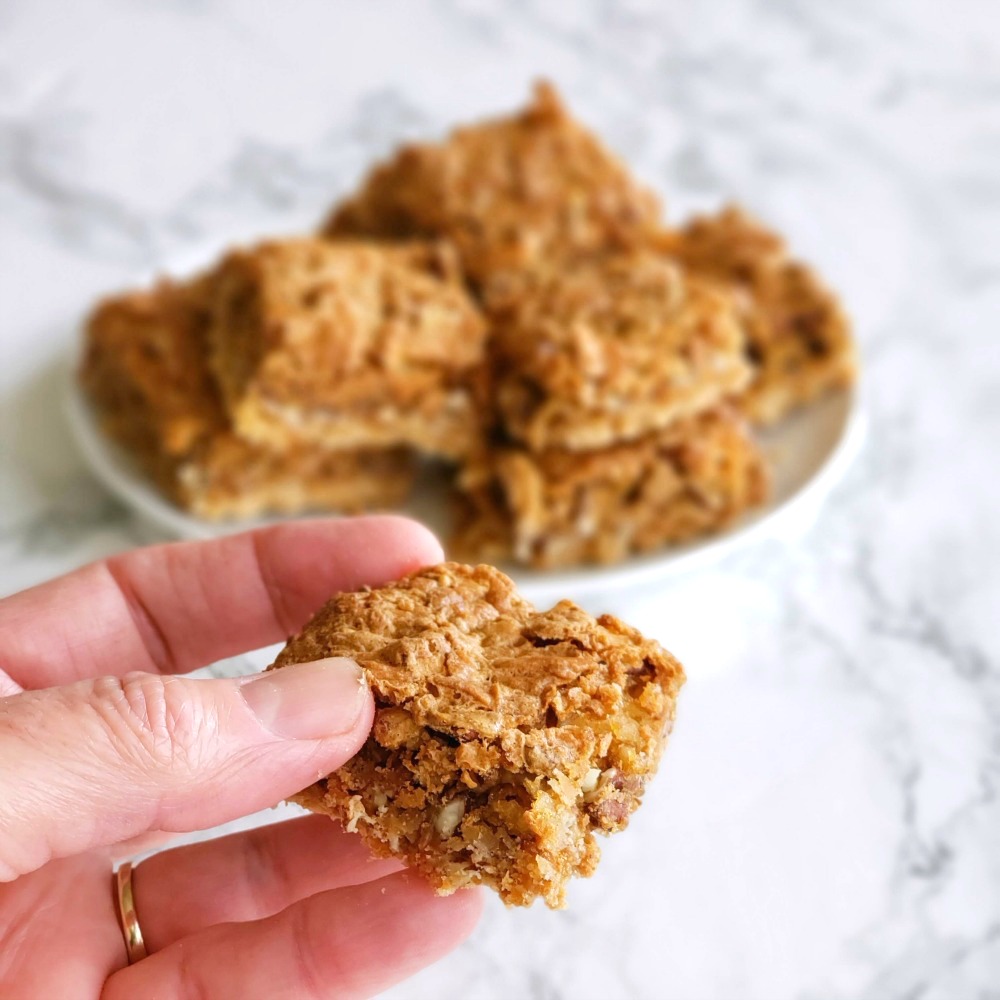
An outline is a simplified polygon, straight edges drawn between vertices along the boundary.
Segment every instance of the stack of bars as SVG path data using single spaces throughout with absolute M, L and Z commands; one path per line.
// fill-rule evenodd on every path
M 612 561 L 718 530 L 766 497 L 768 468 L 751 432 L 853 380 L 854 358 L 849 328 L 836 299 L 807 267 L 792 259 L 782 239 L 734 207 L 674 229 L 663 225 L 659 203 L 593 135 L 570 117 L 550 86 L 543 84 L 522 113 L 457 130 L 440 143 L 407 146 L 369 175 L 358 191 L 335 209 L 318 235 L 272 242 L 231 253 L 204 275 L 102 303 L 88 323 L 82 378 L 109 435 L 131 451 L 173 500 L 202 517 L 231 518 L 274 512 L 388 509 L 402 504 L 425 458 L 451 470 L 457 521 L 453 546 L 469 559 L 510 560 L 542 567 Z
M 109 435 L 133 453 L 168 496 L 201 517 L 221 519 L 310 510 L 360 511 L 391 508 L 404 502 L 414 480 L 417 454 L 457 462 L 478 442 L 479 407 L 472 394 L 485 360 L 486 323 L 465 290 L 453 250 L 431 243 L 396 246 L 303 238 L 271 242 L 231 253 L 213 270 L 186 283 L 163 282 L 151 291 L 126 295 L 103 303 L 90 318 L 81 376 Z

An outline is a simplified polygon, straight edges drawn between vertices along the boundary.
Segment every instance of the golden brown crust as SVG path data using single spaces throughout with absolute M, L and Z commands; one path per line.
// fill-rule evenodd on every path
M 648 551 L 720 530 L 766 498 L 768 479 L 765 461 L 740 417 L 727 408 L 716 408 L 633 442 L 585 453 L 554 448 L 537 454 L 520 447 L 500 446 L 467 466 L 459 480 L 459 523 L 452 547 L 459 555 L 501 561 L 511 559 L 540 568 L 618 562 L 633 553 Z
M 812 401 L 828 391 L 851 385 L 856 376 L 856 358 L 848 321 L 836 296 L 825 287 L 814 271 L 790 257 L 783 239 L 734 205 L 715 215 L 696 218 L 683 228 L 666 236 L 659 244 L 678 258 L 692 272 L 719 282 L 733 292 L 747 332 L 748 351 L 757 373 L 740 403 L 745 412 L 758 424 L 772 424 L 795 408 Z
M 517 594 L 511 581 L 493 567 L 448 563 L 417 572 L 393 585 L 334 597 L 282 651 L 273 667 L 331 656 L 353 657 L 365 670 L 378 707 L 373 732 L 357 757 L 295 799 L 313 811 L 326 812 L 360 834 L 376 853 L 397 856 L 429 876 L 442 893 L 476 882 L 490 885 L 510 904 L 527 904 L 542 895 L 550 906 L 563 906 L 567 879 L 593 873 L 599 854 L 593 835 L 623 829 L 659 759 L 683 676 L 681 665 L 662 648 L 611 616 L 592 617 L 567 600 L 541 613 Z
M 219 269 L 210 337 L 212 365 L 237 432 L 251 440 L 278 448 L 306 440 L 332 448 L 382 447 L 407 444 L 428 452 L 456 458 L 470 448 L 476 424 L 469 383 L 482 360 L 486 333 L 484 321 L 439 251 L 303 238 L 271 242 L 229 254 Z
M 87 324 L 80 380 L 95 406 L 104 431 L 128 451 L 172 500 L 202 517 L 214 519 L 254 517 L 266 513 L 290 513 L 308 510 L 338 510 L 349 513 L 393 507 L 404 500 L 414 477 L 414 460 L 404 451 L 336 452 L 302 443 L 280 453 L 244 441 L 231 430 L 205 361 L 205 342 L 212 282 L 206 275 L 188 283 L 162 282 L 152 290 L 108 299 L 95 310 Z
M 730 297 L 702 279 L 686 276 L 676 263 L 655 252 L 640 250 L 580 260 L 571 267 L 542 268 L 490 285 L 485 302 L 494 322 L 493 354 L 497 409 L 504 431 L 537 452 L 548 448 L 595 449 L 637 438 L 711 406 L 744 389 L 752 374 L 744 356 L 744 335 Z
M 221 403 L 204 364 L 205 334 L 210 305 L 210 278 L 203 276 L 182 284 L 164 280 L 149 290 L 109 298 L 100 303 L 87 320 L 80 378 L 84 387 L 100 404 L 106 431 L 117 440 L 136 451 L 157 451 L 171 457 L 189 452 L 194 444 L 225 421 Z
M 409 145 L 371 173 L 357 194 L 334 211 L 324 230 L 328 236 L 359 235 L 379 238 L 444 237 L 458 246 L 466 273 L 477 286 L 498 273 L 534 266 L 542 261 L 636 243 L 656 227 L 660 210 L 656 197 L 632 178 L 624 165 L 592 134 L 570 116 L 552 86 L 544 83 L 537 86 L 532 104 L 518 114 L 455 130 L 442 144 Z

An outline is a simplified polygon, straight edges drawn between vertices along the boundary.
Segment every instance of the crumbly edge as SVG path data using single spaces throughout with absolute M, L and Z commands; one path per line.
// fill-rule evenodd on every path
M 537 389 L 512 378 L 498 388 L 498 404 L 505 432 L 537 453 L 552 449 L 588 451 L 611 447 L 668 428 L 686 418 L 712 408 L 727 398 L 739 396 L 746 388 L 752 377 L 752 369 L 738 356 L 720 359 L 717 369 L 686 385 L 664 384 L 656 395 L 656 401 L 644 404 L 633 401 L 614 404 L 614 400 L 602 402 L 602 393 L 592 394 L 593 404 L 590 408 L 554 395 L 538 401 Z
M 631 555 L 721 531 L 742 514 L 765 500 L 769 490 L 768 464 L 741 420 L 729 409 L 709 411 L 637 441 L 590 452 L 546 451 L 538 454 L 508 445 L 485 451 L 460 475 L 455 498 L 457 528 L 452 539 L 452 550 L 464 558 L 514 561 L 544 569 L 588 563 L 610 564 Z
M 764 363 L 750 386 L 737 400 L 738 405 L 751 421 L 762 427 L 776 424 L 791 413 L 821 399 L 829 393 L 850 388 L 856 380 L 858 369 L 855 351 L 850 344 L 845 343 L 842 347 L 821 361 L 811 360 L 790 373 L 768 364 L 766 349 Z
M 239 433 L 248 440 L 275 449 L 284 449 L 304 444 L 311 444 L 334 450 L 376 449 L 408 446 L 425 455 L 460 460 L 472 450 L 479 438 L 480 412 L 474 401 L 474 393 L 464 387 L 422 393 L 414 405 L 394 403 L 390 394 L 373 405 L 351 411 L 330 412 L 321 407 L 275 402 L 252 390 L 234 405 L 233 418 Z
M 331 452 L 318 447 L 300 446 L 288 453 L 273 453 L 228 434 L 211 440 L 193 455 L 176 464 L 171 473 L 171 488 L 175 501 L 198 516 L 210 520 L 241 520 L 267 515 L 333 512 L 349 514 L 391 510 L 404 503 L 417 473 L 413 456 L 402 449 L 381 451 Z
M 122 294 L 102 301 L 87 320 L 84 337 L 84 350 L 78 377 L 96 410 L 107 435 L 135 454 L 162 453 L 166 456 L 182 456 L 225 420 L 214 387 L 198 364 L 202 351 L 201 326 L 209 283 L 208 276 L 199 276 L 181 285 L 164 281 L 149 290 Z
M 832 391 L 849 388 L 857 378 L 857 357 L 849 322 L 838 299 L 814 270 L 792 257 L 782 237 L 736 206 L 728 206 L 714 216 L 698 216 L 682 229 L 659 234 L 658 247 L 680 260 L 690 271 L 714 281 L 731 292 L 741 309 L 747 336 L 748 353 L 756 373 L 739 402 L 740 408 L 755 423 L 762 426 L 776 423 L 790 413 Z

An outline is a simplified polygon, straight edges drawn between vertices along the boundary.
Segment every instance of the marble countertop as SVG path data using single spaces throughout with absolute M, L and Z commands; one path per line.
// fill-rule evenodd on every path
M 663 998 L 667 1000 L 994 1000 L 1000 996 L 1000 674 L 996 623 L 1000 606 L 1000 350 L 1000 19 L 991 2 L 753 0 L 559 3 L 459 0 L 281 4 L 222 1 L 5 0 L 0 16 L 0 591 L 7 593 L 141 540 L 137 524 L 91 480 L 74 453 L 58 405 L 60 366 L 74 338 L 74 321 L 94 297 L 208 245 L 310 226 L 371 160 L 400 140 L 521 103 L 533 77 L 545 73 L 665 197 L 672 218 L 735 197 L 781 227 L 842 291 L 858 325 L 870 429 L 865 450 L 805 538 L 766 544 L 630 603 L 629 618 L 664 641 L 690 668 L 665 768 L 627 835 L 607 841 L 599 875 L 572 888 L 568 911 L 506 911 L 492 900 L 481 927 L 460 951 L 391 992 L 393 997 Z

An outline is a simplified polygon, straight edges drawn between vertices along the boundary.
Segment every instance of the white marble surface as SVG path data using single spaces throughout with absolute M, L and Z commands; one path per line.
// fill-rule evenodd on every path
M 73 340 L 73 320 L 94 296 L 207 244 L 310 225 L 371 158 L 399 140 L 520 102 L 532 77 L 546 73 L 666 197 L 673 216 L 735 196 L 783 227 L 843 291 L 859 326 L 871 427 L 867 449 L 806 539 L 757 551 L 629 604 L 629 618 L 658 635 L 689 665 L 690 679 L 663 772 L 627 835 L 608 842 L 599 875 L 571 890 L 569 911 L 506 911 L 492 904 L 479 931 L 459 952 L 392 992 L 393 997 L 675 998 L 679 1000 L 936 1000 L 1000 998 L 1000 667 L 996 629 L 1000 600 L 1000 361 L 1000 12 L 992 0 L 830 0 L 536 3 L 489 0 L 351 3 L 182 2 L 6 0 L 0 6 L 0 592 L 12 591 L 139 540 L 131 519 L 92 482 L 73 453 L 56 404 L 57 364 Z

